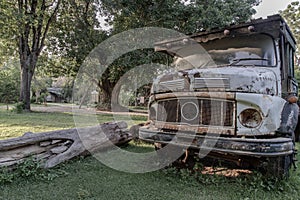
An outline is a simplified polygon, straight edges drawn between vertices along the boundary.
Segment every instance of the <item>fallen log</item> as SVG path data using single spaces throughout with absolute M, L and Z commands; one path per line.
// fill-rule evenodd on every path
M 26 133 L 21 137 L 4 140 L 0 140 L 0 167 L 5 166 L 13 166 L 24 161 L 27 157 L 32 157 L 41 161 L 43 167 L 50 168 L 55 166 L 65 161 L 80 155 L 84 155 L 106 149 L 114 145 L 120 145 L 128 142 L 132 139 L 132 135 L 128 131 L 126 122 L 108 122 L 110 123 L 105 123 L 98 126 L 53 131 L 38 133 Z

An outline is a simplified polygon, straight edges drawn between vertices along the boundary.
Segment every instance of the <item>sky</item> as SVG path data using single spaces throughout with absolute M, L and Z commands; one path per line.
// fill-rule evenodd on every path
M 259 6 L 255 7 L 257 14 L 254 15 L 254 18 L 258 18 L 262 17 L 265 18 L 270 15 L 277 14 L 279 10 L 283 10 L 287 8 L 287 7 L 291 2 L 298 1 L 296 0 L 262 0 L 262 1 Z

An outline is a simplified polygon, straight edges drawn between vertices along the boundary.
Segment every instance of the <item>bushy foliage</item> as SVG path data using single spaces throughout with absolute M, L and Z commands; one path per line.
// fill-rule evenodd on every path
M 29 157 L 25 159 L 25 161 L 18 165 L 14 168 L 10 168 L 4 167 L 0 168 L 0 184 L 4 184 L 11 183 L 16 180 L 22 178 L 37 180 L 42 180 L 49 181 L 53 180 L 53 179 L 67 174 L 68 173 L 63 170 L 57 169 L 43 169 L 41 166 L 41 162 L 31 157 Z
M 294 35 L 294 36 L 298 43 L 298 48 L 299 46 L 300 38 L 300 3 L 299 1 L 295 1 L 290 4 L 289 4 L 285 10 L 281 11 L 280 10 L 280 14 L 284 17 L 288 24 L 290 28 Z M 299 48 L 298 49 L 298 55 L 299 53 Z
M 9 103 L 15 102 L 19 99 L 18 98 L 20 91 L 20 80 L 19 75 L 20 73 L 18 68 L 14 65 L 10 63 L 1 68 L 0 66 L 0 102 L 8 104 Z
M 297 42 L 297 47 L 295 59 L 295 76 L 299 84 L 300 82 L 300 53 L 299 49 L 300 45 L 299 46 L 300 40 L 300 3 L 299 1 L 295 1 L 291 3 L 290 3 L 285 10 L 279 12 L 284 17 L 288 24 Z
M 207 29 L 227 25 L 233 23 L 237 23 L 246 21 L 256 12 L 253 8 L 253 6 L 258 5 L 260 1 L 254 0 L 229 0 L 225 1 L 221 0 L 193 0 L 189 1 L 175 0 L 153 0 L 149 1 L 145 0 L 140 1 L 120 0 L 103 0 L 102 3 L 104 12 L 108 16 L 107 21 L 113 28 L 113 32 L 118 32 L 134 28 L 153 26 L 175 29 L 184 33 L 194 33 L 203 29 Z

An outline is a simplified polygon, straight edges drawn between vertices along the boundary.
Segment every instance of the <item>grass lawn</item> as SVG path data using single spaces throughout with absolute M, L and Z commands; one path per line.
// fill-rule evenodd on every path
M 85 158 L 77 158 L 50 170 L 35 170 L 31 169 L 31 175 L 19 175 L 7 172 L 6 176 L 15 176 L 11 182 L 0 183 L 0 199 L 7 200 L 46 199 L 64 199 L 69 200 L 78 199 L 103 200 L 101 199 L 114 200 L 137 200 L 141 199 L 158 200 L 197 199 L 228 200 L 235 199 L 239 200 L 266 199 L 292 199 L 290 200 L 299 199 L 300 189 L 300 170 L 292 171 L 289 180 L 279 181 L 264 180 L 259 174 L 253 174 L 232 178 L 214 175 L 199 175 L 195 177 L 186 170 L 182 170 L 178 172 L 172 168 L 141 174 L 133 174 L 116 171 L 104 165 L 94 158 L 90 156 Z M 0 109 L 0 136 L 2 139 L 19 136 L 28 131 L 35 132 L 68 128 L 74 127 L 74 123 L 72 114 L 62 113 L 35 113 L 17 114 L 9 112 Z M 142 152 L 153 150 L 153 146 L 131 143 L 127 146 L 123 147 L 126 151 Z M 113 119 L 112 115 L 97 115 L 100 122 L 110 121 Z M 138 123 L 146 119 L 144 117 L 137 117 L 133 120 Z M 0 172 L 0 178 L 4 176 Z M 299 150 L 300 145 L 297 144 Z
M 0 109 L 0 139 L 5 139 L 13 137 L 17 137 L 22 135 L 26 132 L 31 132 L 35 133 L 39 132 L 56 130 L 72 128 L 76 127 L 74 121 L 72 113 L 61 113 L 57 112 L 53 113 L 49 112 L 49 113 L 38 112 L 24 113 L 18 114 L 14 112 L 8 111 L 4 109 Z M 111 114 L 100 114 L 94 116 L 97 117 L 97 122 L 102 123 L 112 121 L 116 118 L 118 120 L 123 120 L 127 121 L 128 116 L 114 116 Z M 148 119 L 143 116 L 131 116 L 132 121 L 128 121 L 128 125 L 138 124 Z M 81 118 L 83 122 L 82 125 L 83 126 L 89 125 L 85 121 L 85 117 L 88 119 L 92 116 L 90 115 L 83 116 Z
M 21 135 L 26 132 L 38 132 L 54 130 L 70 128 L 74 127 L 74 123 L 73 118 L 71 114 L 55 113 L 35 113 L 17 114 L 13 112 L 9 111 L 0 110 L 0 139 L 6 139 L 10 137 L 17 137 Z

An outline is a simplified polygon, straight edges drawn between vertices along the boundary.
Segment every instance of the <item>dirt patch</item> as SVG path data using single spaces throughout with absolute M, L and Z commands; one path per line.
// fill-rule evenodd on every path
M 36 105 L 31 107 L 32 111 L 41 112 L 55 112 L 70 113 L 74 112 L 78 113 L 97 114 L 108 114 L 127 115 L 147 116 L 149 115 L 147 113 L 131 112 L 117 112 L 103 111 L 97 110 L 94 108 L 83 107 L 79 109 L 79 106 L 70 104 L 49 104 L 45 105 Z

